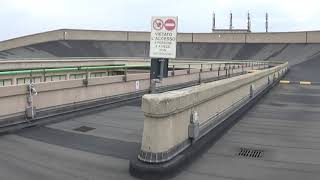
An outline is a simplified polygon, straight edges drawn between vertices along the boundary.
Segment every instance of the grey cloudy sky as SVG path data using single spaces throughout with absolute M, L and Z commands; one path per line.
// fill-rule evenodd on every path
M 0 41 L 21 36 L 51 30 L 65 28 L 88 29 L 113 30 L 129 30 L 146 31 L 150 30 L 150 20 L 152 15 L 171 15 L 179 17 L 179 32 L 210 32 L 212 24 L 212 11 L 215 11 L 217 28 L 228 28 L 228 17 L 231 10 L 233 12 L 235 28 L 246 28 L 246 12 L 250 11 L 252 18 L 252 30 L 256 32 L 264 31 L 265 13 L 268 10 L 270 31 L 289 31 L 316 30 L 320 29 L 319 12 L 320 0 L 212 0 L 0 0 L 0 18 L 1 26 Z

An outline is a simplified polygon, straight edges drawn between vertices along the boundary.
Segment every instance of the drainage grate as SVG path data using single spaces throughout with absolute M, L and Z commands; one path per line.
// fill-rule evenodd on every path
M 244 148 L 240 148 L 240 153 L 239 151 L 238 155 L 244 157 L 259 158 L 263 157 L 263 155 L 264 151 L 262 150 L 256 149 Z
M 86 126 L 81 126 L 72 130 L 75 130 L 73 131 L 86 132 L 96 129 L 97 128 L 94 128 Z

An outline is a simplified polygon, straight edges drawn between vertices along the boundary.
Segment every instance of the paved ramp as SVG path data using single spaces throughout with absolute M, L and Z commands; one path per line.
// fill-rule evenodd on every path
M 187 179 L 191 177 L 194 179 L 263 179 L 267 180 L 272 179 L 318 179 L 320 175 L 320 114 L 320 85 L 281 84 L 273 89 L 233 127 L 214 145 L 194 163 L 175 179 Z M 320 66 L 319 57 L 294 66 L 293 66 L 286 78 L 295 81 L 303 80 L 320 81 L 320 72 L 317 70 Z M 245 154 L 240 153 L 241 149 L 245 149 L 253 151 L 262 151 L 261 157 L 250 157 L 250 153 Z
M 200 180 L 207 179 L 235 180 L 250 179 L 274 179 L 319 179 L 320 173 L 320 85 L 280 84 L 273 89 L 214 145 L 193 163 L 173 179 L 196 179 Z M 140 139 L 142 131 L 143 115 L 139 108 L 139 102 L 93 114 L 80 117 L 76 117 L 60 123 L 27 129 L 15 134 L 0 136 L 0 179 L 33 180 L 42 179 L 133 179 L 128 172 L 128 160 L 137 153 L 140 146 Z M 319 45 L 289 44 L 249 45 L 240 45 L 224 44 L 226 45 L 217 45 L 215 52 L 209 52 L 210 48 L 203 50 L 201 57 L 226 57 L 228 50 L 231 50 L 232 58 L 254 58 L 291 60 L 292 66 L 286 78 L 292 81 L 299 81 L 303 80 L 320 82 L 320 68 Z M 241 148 L 248 150 L 262 151 L 261 156 L 255 158 L 245 154 L 238 155 Z M 188 54 L 187 49 L 180 49 L 180 54 Z M 85 127 L 83 132 L 74 130 L 81 127 Z M 197 49 L 201 45 L 192 47 L 186 43 L 186 46 Z M 50 51 L 53 56 L 58 55 Z M 195 53 L 193 57 L 199 57 Z
M 97 180 L 108 179 L 133 179 L 128 172 L 129 159 L 136 156 L 140 148 L 141 135 L 143 126 L 143 115 L 139 107 L 141 102 L 136 102 L 97 113 L 79 117 L 75 117 L 65 121 L 45 126 L 35 127 L 25 129 L 13 135 L 0 136 L 0 179 L 30 180 L 55 179 L 66 179 L 71 180 L 86 179 L 93 179 Z M 82 127 L 88 127 L 87 129 Z
M 320 90 L 320 86 L 280 85 L 274 89 L 257 105 L 252 109 L 231 129 L 213 146 L 193 164 L 188 168 L 187 173 L 183 173 L 181 178 L 177 177 L 177 179 L 183 179 L 188 176 L 188 173 L 193 173 L 194 179 L 267 179 L 318 179 L 320 172 L 320 158 L 318 155 L 320 152 L 320 133 L 319 129 L 320 125 L 320 98 L 319 94 Z M 239 155 L 241 148 L 264 151 L 262 157 L 241 156 Z
M 320 175 L 320 129 L 319 113 L 320 109 L 320 86 L 314 85 L 280 84 L 269 93 L 217 142 L 194 162 L 172 179 L 224 179 L 266 179 L 317 179 Z M 93 114 L 74 118 L 58 123 L 40 127 L 35 127 L 21 131 L 14 135 L 8 135 L 0 137 L 0 175 L 1 179 L 117 179 L 133 179 L 128 172 L 128 160 L 138 153 L 140 146 L 140 139 L 142 131 L 143 115 L 139 107 L 139 102 Z M 296 77 L 291 73 L 303 72 L 313 68 L 318 59 L 293 67 L 287 77 L 292 79 Z M 252 157 L 238 154 L 242 148 L 261 151 L 261 157 Z M 74 130 L 83 126 L 94 128 L 84 132 Z M 311 76 L 301 73 L 298 77 L 302 79 L 310 78 Z M 319 77 L 320 73 L 314 71 L 315 77 Z
M 313 55 L 308 61 L 305 61 L 299 64 L 296 64 L 291 67 L 290 68 L 290 72 L 286 77 L 285 79 L 287 79 L 291 81 L 303 81 L 320 82 L 320 75 L 319 71 L 320 65 L 320 53 Z

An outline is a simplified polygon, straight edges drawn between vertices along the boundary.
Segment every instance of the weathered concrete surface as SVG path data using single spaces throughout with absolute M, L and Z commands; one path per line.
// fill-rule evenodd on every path
M 246 34 L 236 33 L 196 33 L 194 34 L 193 35 L 193 41 L 191 41 L 195 43 L 197 42 L 216 43 L 244 43 L 246 40 Z
M 307 33 L 305 32 L 295 32 L 277 33 L 272 32 L 270 33 L 248 33 L 246 36 L 246 43 L 308 43 L 307 38 Z
M 104 31 L 86 30 L 87 31 L 79 30 L 64 30 L 64 39 L 69 40 L 90 40 L 97 41 L 101 40 L 112 41 L 127 41 L 128 39 L 128 32 L 122 31 Z
M 31 35 L 13 39 L 8 40 L 0 42 L 0 51 L 1 51 L 14 48 L 26 46 L 34 44 L 46 42 L 63 40 L 64 39 L 64 35 L 63 30 L 54 30 L 56 31 L 51 31 L 37 34 Z
M 319 31 L 310 31 L 312 32 L 307 32 L 307 42 L 310 43 L 318 43 L 320 40 L 320 35 Z

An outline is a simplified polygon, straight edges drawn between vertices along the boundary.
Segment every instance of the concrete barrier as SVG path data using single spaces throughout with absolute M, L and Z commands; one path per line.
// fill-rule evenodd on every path
M 245 43 L 246 35 L 247 34 L 241 33 L 194 33 L 193 36 L 193 42 L 201 42 L 218 43 Z
M 26 36 L 21 37 L 4 41 L 0 42 L 0 51 L 4 51 L 10 49 L 31 45 L 44 42 L 56 41 L 63 40 L 64 38 L 63 34 L 63 30 L 56 30 L 54 31 L 50 31 L 42 33 Z
M 150 33 L 148 32 L 128 32 L 128 41 L 135 41 L 142 42 L 146 42 L 150 41 Z M 192 42 L 193 40 L 193 34 L 191 33 L 178 33 L 177 38 L 177 42 Z
M 246 43 L 307 43 L 307 41 L 306 32 L 284 32 L 278 33 L 272 32 L 270 33 L 247 33 L 246 38 Z
M 320 31 L 309 31 L 311 32 L 306 32 L 307 36 L 307 43 L 319 43 L 320 41 Z
M 110 31 L 88 30 L 59 29 L 59 30 L 51 31 L 22 37 L 4 41 L 0 42 L 0 51 L 3 51 L 15 48 L 42 43 L 53 41 L 66 40 L 110 41 L 117 41 L 148 42 L 150 38 L 149 36 L 150 32 L 120 31 Z M 195 42 L 212 43 L 320 43 L 320 31 L 305 31 L 303 32 L 282 32 L 260 33 L 178 33 L 177 42 L 187 42 L 191 43 Z
M 146 42 L 150 41 L 150 33 L 148 32 L 128 32 L 128 41 L 135 41 L 142 42 Z
M 178 33 L 177 36 L 177 42 L 193 42 L 193 33 Z
M 148 94 L 143 96 L 142 103 L 142 107 L 144 114 L 144 125 L 141 150 L 138 156 L 138 160 L 132 160 L 130 166 L 130 172 L 136 176 L 140 176 L 171 172 L 184 162 L 188 157 L 192 148 L 198 148 L 197 143 L 210 133 L 218 129 L 215 129 L 229 120 L 227 119 L 249 103 L 268 88 L 270 88 L 287 71 L 288 63 L 285 63 L 269 69 L 254 71 L 250 73 L 219 81 L 212 82 L 174 91 L 167 92 L 159 94 Z
M 106 41 L 128 41 L 128 32 L 124 31 L 106 31 L 88 30 L 64 30 L 64 34 L 65 40 L 87 40 Z
M 118 76 L 110 76 L 99 78 L 89 78 L 86 86 L 83 80 L 73 80 L 50 82 L 46 82 L 35 84 L 35 88 L 39 94 L 34 97 L 34 104 L 37 108 L 37 112 L 45 111 L 49 108 L 59 108 L 65 106 L 70 106 L 75 105 L 78 103 L 82 104 L 108 97 L 139 93 L 149 93 L 150 85 L 149 73 L 141 73 L 137 74 L 128 74 L 126 79 L 124 75 Z M 15 86 L 0 87 L 0 101 L 4 103 L 0 103 L 0 122 L 11 117 L 24 116 L 27 104 L 27 97 L 28 93 L 27 89 L 27 85 L 17 85 Z M 176 74 L 169 72 L 170 76 L 157 85 L 160 90 L 168 87 L 185 87 L 191 84 L 199 83 L 202 81 L 213 79 L 218 77 L 216 68 L 211 72 L 202 72 L 198 69 L 191 69 L 190 73 L 186 70 L 179 70 Z M 258 64 L 254 67 L 246 67 L 243 71 L 247 71 L 253 68 L 258 69 Z M 236 72 L 243 70 L 242 69 L 237 71 L 228 71 L 232 74 L 236 75 Z M 220 72 L 220 78 L 224 78 L 224 74 Z M 136 84 L 138 80 L 139 88 Z

